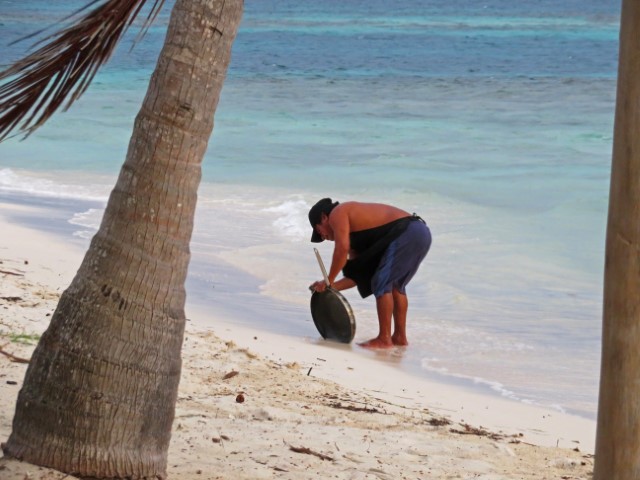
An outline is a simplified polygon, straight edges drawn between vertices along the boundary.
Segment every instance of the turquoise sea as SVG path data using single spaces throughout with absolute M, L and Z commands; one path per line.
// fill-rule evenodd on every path
M 319 337 L 310 317 L 308 285 L 321 277 L 309 239 L 308 208 L 320 198 L 389 202 L 420 214 L 430 225 L 435 240 L 427 259 L 409 287 L 409 349 L 393 353 L 400 369 L 527 402 L 595 418 L 599 369 L 604 245 L 615 97 L 620 7 L 612 0 L 542 0 L 534 2 L 448 0 L 409 0 L 393 4 L 376 0 L 279 1 L 248 0 L 203 168 L 188 284 L 188 302 L 244 324 L 304 340 Z M 140 106 L 166 30 L 171 0 L 152 29 L 132 50 L 135 27 L 80 101 L 24 141 L 14 137 L 0 144 L 0 201 L 52 206 L 59 214 L 51 218 L 13 218 L 88 246 L 126 152 L 134 118 Z M 0 0 L 0 65 L 16 59 L 30 47 L 30 41 L 10 43 L 61 18 L 84 4 L 81 0 L 51 2 Z M 359 299 L 355 290 L 346 293 L 358 318 L 357 342 L 377 334 L 374 301 Z M 329 263 L 332 244 L 320 244 L 321 254 Z M 371 355 L 354 344 L 353 355 Z

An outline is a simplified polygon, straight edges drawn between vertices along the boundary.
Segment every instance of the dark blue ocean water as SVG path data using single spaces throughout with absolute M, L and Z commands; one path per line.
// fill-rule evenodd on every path
M 322 196 L 391 202 L 427 217 L 434 235 L 434 247 L 409 290 L 411 347 L 402 364 L 414 373 L 460 379 L 520 399 L 594 416 L 599 356 L 602 272 L 617 63 L 619 3 L 612 1 L 402 1 L 255 1 L 247 1 L 203 170 L 189 289 L 191 301 L 224 311 L 254 326 L 302 337 L 316 335 L 308 314 L 307 285 L 319 275 L 308 239 L 307 208 Z M 131 50 L 136 25 L 83 98 L 25 141 L 12 139 L 0 145 L 0 194 L 49 195 L 104 200 L 123 161 L 132 127 L 162 43 L 171 7 L 170 1 L 155 25 Z M 8 44 L 25 34 L 45 27 L 83 5 L 84 1 L 0 1 L 0 64 L 15 60 L 29 48 L 31 41 Z M 362 301 L 349 294 L 358 315 L 360 341 L 376 333 L 373 304 Z M 82 238 L 90 236 L 100 219 L 100 209 L 80 208 L 71 220 Z M 322 246 L 324 256 L 329 259 L 330 245 Z

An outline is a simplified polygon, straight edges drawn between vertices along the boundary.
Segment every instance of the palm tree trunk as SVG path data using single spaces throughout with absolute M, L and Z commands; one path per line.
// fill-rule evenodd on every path
M 12 433 L 4 448 L 4 454 L 79 476 L 102 478 L 164 478 L 181 366 L 180 354 L 185 324 L 185 281 L 190 255 L 189 249 L 202 161 L 213 126 L 213 117 L 229 62 L 231 49 L 242 15 L 243 0 L 177 0 L 170 19 L 167 37 L 145 99 L 136 120 L 126 159 L 99 228 L 70 287 L 63 294 L 49 326 L 36 348 L 18 398 Z
M 623 0 L 621 22 L 618 84 L 606 250 L 602 352 L 602 359 L 594 473 L 594 480 L 636 480 L 640 478 L 640 80 L 640 2 L 633 0 Z

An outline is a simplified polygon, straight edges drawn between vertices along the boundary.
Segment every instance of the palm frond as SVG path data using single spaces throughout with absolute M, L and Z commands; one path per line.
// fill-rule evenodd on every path
M 0 86 L 0 142 L 17 129 L 27 136 L 43 124 L 64 104 L 64 111 L 85 92 L 99 68 L 107 62 L 125 31 L 130 27 L 148 0 L 105 0 L 102 4 L 79 18 L 71 24 L 37 42 L 39 48 L 25 57 L 17 61 L 0 73 L 0 82 L 9 80 Z M 142 36 L 157 16 L 165 0 L 153 0 L 152 8 L 141 28 Z M 69 18 L 85 10 L 100 0 L 92 0 L 89 4 L 73 13 Z M 31 38 L 41 31 L 24 38 Z

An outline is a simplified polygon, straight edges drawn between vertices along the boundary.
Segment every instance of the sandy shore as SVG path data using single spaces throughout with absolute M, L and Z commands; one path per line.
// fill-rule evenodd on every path
M 205 311 L 187 311 L 189 319 L 183 351 L 184 365 L 169 458 L 169 477 L 192 479 L 328 478 L 357 479 L 588 479 L 592 472 L 595 425 L 592 421 L 414 377 L 394 368 L 394 357 L 402 353 L 364 354 L 355 347 L 331 344 L 312 338 L 300 341 L 235 326 L 232 319 L 215 318 Z M 22 206 L 0 204 L 0 347 L 5 354 L 0 355 L 0 441 L 5 441 L 10 432 L 15 402 L 26 368 L 26 363 L 40 334 L 45 330 L 59 296 L 75 274 L 84 252 L 44 233 L 9 222 L 6 216 Z M 8 480 L 73 478 L 60 473 L 2 458 L 0 462 L 0 478 Z

